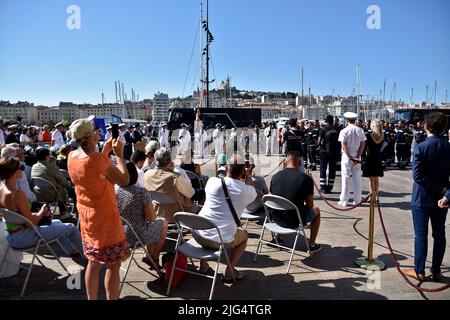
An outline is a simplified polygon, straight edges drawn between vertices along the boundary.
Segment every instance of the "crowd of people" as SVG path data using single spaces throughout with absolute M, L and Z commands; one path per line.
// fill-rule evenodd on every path
M 294 212 L 271 211 L 271 219 L 282 227 L 295 229 L 302 225 L 310 224 L 309 248 L 311 253 L 318 253 L 323 247 L 316 242 L 321 222 L 321 211 L 314 203 L 313 178 L 304 172 L 307 167 L 313 170 L 320 165 L 320 187 L 322 192 L 329 193 L 333 190 L 336 174 L 337 163 L 341 160 L 342 188 L 339 205 L 344 206 L 361 202 L 361 175 L 370 178 L 370 192 L 378 192 L 384 166 L 391 156 L 396 154 L 401 164 L 406 164 L 410 157 L 410 144 L 414 144 L 414 180 L 429 205 L 414 195 L 413 206 L 432 208 L 426 212 L 436 229 L 437 252 L 432 271 L 437 279 L 440 270 L 442 247 L 442 229 L 444 220 L 436 218 L 437 212 L 444 212 L 450 198 L 448 180 L 450 173 L 448 164 L 450 144 L 444 140 L 433 140 L 446 126 L 441 118 L 431 117 L 425 125 L 418 124 L 416 128 L 407 129 L 401 121 L 395 129 L 391 124 L 377 120 L 367 123 L 358 122 L 356 113 L 345 113 L 346 127 L 336 117 L 328 116 L 323 122 L 290 120 L 286 128 L 278 130 L 274 123 L 267 124 L 263 131 L 266 141 L 265 153 L 269 156 L 277 153 L 275 140 L 279 139 L 282 153 L 285 157 L 283 169 L 273 176 L 268 187 L 264 178 L 255 174 L 256 164 L 251 153 L 249 133 L 244 137 L 245 152 L 240 155 L 234 152 L 229 156 L 224 152 L 227 144 L 236 151 L 237 133 L 232 131 L 228 139 L 219 123 L 214 131 L 213 138 L 217 168 L 215 176 L 209 177 L 202 175 L 201 167 L 193 161 L 192 140 L 206 141 L 203 126 L 193 137 L 184 124 L 178 135 L 180 146 L 176 152 L 170 149 L 168 128 L 164 123 L 156 138 L 147 140 L 138 126 L 120 125 L 120 136 L 116 139 L 109 137 L 99 149 L 100 134 L 91 117 L 74 121 L 66 131 L 62 123 L 56 125 L 53 132 L 46 128 L 33 130 L 34 140 L 30 137 L 30 127 L 18 134 L 17 126 L 11 125 L 5 131 L 0 121 L 0 141 L 3 136 L 0 164 L 0 206 L 22 214 L 36 224 L 44 217 L 52 215 L 48 204 L 57 203 L 59 217 L 47 225 L 38 226 L 46 240 L 61 237 L 68 252 L 87 259 L 85 278 L 88 299 L 97 299 L 102 266 L 107 268 L 104 283 L 107 299 L 118 299 L 121 263 L 130 257 L 130 248 L 137 240 L 131 230 L 123 226 L 121 216 L 129 221 L 151 256 L 142 259 L 153 269 L 154 263 L 161 269 L 160 256 L 170 225 L 174 223 L 174 214 L 181 211 L 194 213 L 209 219 L 218 226 L 226 248 L 231 249 L 230 260 L 231 268 L 226 269 L 222 279 L 226 283 L 243 279 L 246 275 L 235 268 L 247 245 L 248 233 L 235 221 L 244 213 L 255 213 L 263 211 L 262 197 L 266 194 L 278 195 L 291 201 L 299 209 L 300 217 Z M 6 224 L 8 242 L 14 248 L 24 248 L 37 242 L 37 237 L 27 225 Z M 420 152 L 429 152 L 427 144 L 435 145 L 436 155 L 443 154 L 442 174 L 436 183 L 423 174 L 433 163 Z M 218 234 L 213 230 L 206 230 L 191 235 L 204 247 L 217 249 L 219 245 Z M 416 251 L 420 251 L 414 276 L 421 278 L 426 251 L 423 236 L 416 236 Z M 416 234 L 424 234 L 425 220 L 419 209 L 413 209 Z M 25 154 L 23 145 L 41 140 L 45 144 Z M 211 267 L 202 259 L 199 272 L 208 273 Z M 32 182 L 37 177 L 51 183 L 55 188 Z M 349 179 L 353 179 L 353 203 L 349 202 Z M 282 235 L 274 235 L 273 241 L 283 243 Z M 199 158 L 204 156 L 205 144 L 199 147 Z M 80 229 L 76 227 L 73 218 L 79 219 Z M 68 206 L 71 202 L 74 209 L 69 213 Z M 162 196 L 172 201 L 159 201 Z

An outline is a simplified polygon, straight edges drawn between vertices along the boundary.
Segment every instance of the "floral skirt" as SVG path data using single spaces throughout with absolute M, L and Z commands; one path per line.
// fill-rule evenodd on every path
M 83 241 L 83 248 L 84 254 L 86 258 L 97 263 L 110 265 L 122 262 L 128 259 L 131 254 L 128 242 L 125 240 L 115 244 L 101 248 L 95 248 L 87 243 Z

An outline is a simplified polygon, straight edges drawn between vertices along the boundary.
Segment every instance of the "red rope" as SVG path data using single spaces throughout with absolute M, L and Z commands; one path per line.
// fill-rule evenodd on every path
M 407 275 L 406 276 L 402 270 L 401 270 L 393 249 L 390 243 L 385 226 L 382 215 L 379 199 L 377 199 L 377 206 L 381 224 L 383 231 L 388 247 L 393 259 L 395 266 L 398 271 L 409 285 L 415 289 L 422 292 L 438 292 L 443 291 L 449 288 L 450 288 L 450 283 L 444 286 L 438 288 L 432 289 L 426 288 L 422 288 L 419 286 L 410 281 Z
M 348 208 L 339 208 L 333 205 L 327 200 L 318 187 L 316 183 L 313 178 L 313 181 L 315 188 L 319 194 L 320 198 L 329 206 L 334 209 L 338 211 L 344 211 L 342 212 L 349 211 L 350 211 L 361 206 L 361 205 L 365 203 L 369 200 L 370 196 L 370 194 L 360 202 L 360 203 Z M 310 174 L 311 178 L 313 177 Z

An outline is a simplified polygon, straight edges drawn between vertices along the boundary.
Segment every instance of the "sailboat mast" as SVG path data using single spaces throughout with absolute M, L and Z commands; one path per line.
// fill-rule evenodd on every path
M 209 107 L 209 0 L 207 0 L 206 9 L 206 28 L 207 34 L 206 53 L 206 107 Z

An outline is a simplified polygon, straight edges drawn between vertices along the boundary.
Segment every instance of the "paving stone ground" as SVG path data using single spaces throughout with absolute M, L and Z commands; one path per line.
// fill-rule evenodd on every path
M 225 285 L 218 279 L 215 290 L 215 299 L 282 299 L 286 300 L 313 299 L 397 300 L 401 299 L 414 300 L 450 300 L 450 290 L 437 293 L 421 293 L 407 285 L 395 268 L 387 247 L 377 215 L 376 214 L 374 254 L 387 264 L 387 269 L 377 274 L 370 275 L 355 265 L 354 260 L 367 254 L 367 243 L 369 208 L 367 204 L 349 212 L 338 212 L 328 206 L 317 196 L 315 202 L 322 210 L 322 223 L 317 241 L 323 245 L 322 251 L 308 258 L 302 237 L 299 241 L 290 274 L 285 274 L 289 255 L 286 251 L 281 251 L 265 246 L 256 263 L 253 260 L 261 225 L 256 222 L 250 222 L 248 226 L 250 237 L 247 249 L 238 266 L 248 277 L 234 285 Z M 408 267 L 413 265 L 414 253 L 413 246 L 414 238 L 410 207 L 412 180 L 410 170 L 401 171 L 392 169 L 387 171 L 381 181 L 380 196 L 383 214 L 391 242 L 395 250 L 397 258 L 402 266 Z M 173 289 L 170 296 L 166 297 L 166 287 L 161 280 L 148 273 L 144 263 L 141 269 L 133 263 L 120 299 L 208 299 L 211 280 L 189 275 L 178 287 Z M 38 265 L 34 267 L 29 283 L 25 299 L 37 300 L 42 299 L 85 299 L 84 272 L 81 273 L 81 289 L 68 290 L 67 285 L 68 277 L 54 259 L 47 257 L 42 260 L 45 267 Z M 21 270 L 17 276 L 6 279 L 0 279 L 0 299 L 17 299 L 26 274 L 26 270 Z M 263 175 L 270 173 L 281 162 L 278 157 L 257 157 L 257 173 Z M 450 283 L 450 251 L 447 243 L 447 251 L 443 264 L 444 283 Z M 338 200 L 341 182 L 339 171 L 334 192 L 326 197 L 335 205 Z M 76 262 L 64 256 L 61 261 L 67 266 L 75 267 L 84 264 L 80 261 Z M 202 167 L 204 173 L 210 175 L 214 172 L 214 163 L 210 161 Z M 431 265 L 432 239 L 430 230 L 429 253 L 427 266 Z M 368 194 L 368 179 L 363 179 L 363 193 Z M 433 288 L 442 285 L 428 282 L 422 287 Z M 26 265 L 31 261 L 31 255 L 26 254 L 22 261 Z M 379 279 L 374 288 L 373 281 L 368 280 L 369 275 L 373 279 Z M 313 177 L 318 181 L 318 172 L 314 172 Z M 224 265 L 220 265 L 219 273 L 224 271 Z M 100 290 L 100 297 L 105 298 L 104 291 Z M 447 222 L 447 238 L 450 233 Z M 142 257 L 139 253 L 137 261 Z

